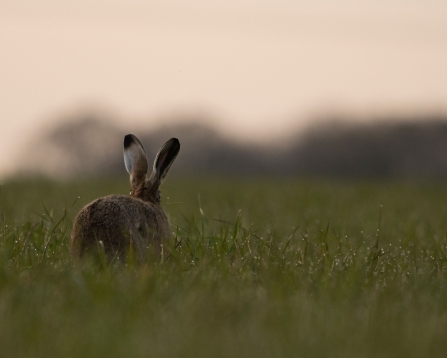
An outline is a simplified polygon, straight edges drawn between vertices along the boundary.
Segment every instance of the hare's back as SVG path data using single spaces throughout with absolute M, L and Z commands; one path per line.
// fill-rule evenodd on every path
M 131 237 L 137 246 L 145 247 L 153 241 L 158 244 L 165 236 L 169 235 L 169 228 L 166 216 L 159 206 L 129 196 L 119 195 L 112 195 L 100 198 L 92 202 L 83 208 L 76 217 L 74 227 L 72 234 L 72 246 L 77 251 L 83 252 L 100 240 L 102 241 L 107 251 L 110 250 L 122 250 L 129 246 L 129 240 Z
M 123 195 L 112 195 L 96 199 L 81 210 L 86 212 L 92 224 L 108 224 L 112 225 L 115 223 L 137 224 L 142 222 L 155 221 L 158 215 L 164 213 L 154 205 L 132 197 Z

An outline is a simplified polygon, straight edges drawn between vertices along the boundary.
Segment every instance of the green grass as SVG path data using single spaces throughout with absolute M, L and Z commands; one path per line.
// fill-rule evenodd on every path
M 58 183 L 42 179 L 9 181 L 0 186 L 0 357 L 362 357 L 444 357 L 447 347 L 447 185 L 435 183 L 314 181 L 294 179 L 168 179 L 163 188 L 164 208 L 169 213 L 175 237 L 168 245 L 171 257 L 138 266 L 131 262 L 124 266 L 102 266 L 87 262 L 75 262 L 69 257 L 68 246 L 73 218 L 82 206 L 102 195 L 128 192 L 127 177 L 111 181 L 85 181 Z

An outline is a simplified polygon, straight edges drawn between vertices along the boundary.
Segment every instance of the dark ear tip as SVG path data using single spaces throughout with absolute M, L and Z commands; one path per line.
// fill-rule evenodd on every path
M 176 149 L 177 148 L 178 151 L 180 148 L 180 143 L 178 139 L 176 138 L 172 138 L 169 140 L 173 143 L 173 147 L 174 145 Z
M 134 141 L 133 137 L 135 136 L 131 134 L 129 134 L 124 137 L 124 148 L 128 148 Z

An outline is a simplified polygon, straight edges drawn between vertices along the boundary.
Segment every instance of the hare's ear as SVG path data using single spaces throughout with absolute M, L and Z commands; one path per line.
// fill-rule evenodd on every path
M 160 185 L 164 177 L 165 177 L 178 154 L 180 149 L 180 144 L 178 138 L 172 138 L 168 141 L 161 147 L 156 156 L 153 167 L 153 171 L 150 180 L 152 184 Z
M 143 146 L 140 140 L 133 134 L 129 134 L 124 137 L 124 160 L 126 169 L 130 176 L 131 186 L 135 185 L 140 182 L 145 180 L 148 168 L 147 157 Z

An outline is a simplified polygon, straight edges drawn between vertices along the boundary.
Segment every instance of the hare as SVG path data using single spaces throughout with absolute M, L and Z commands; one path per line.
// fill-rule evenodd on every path
M 144 147 L 136 136 L 129 134 L 124 137 L 124 158 L 126 170 L 130 175 L 131 190 L 130 196 L 122 195 L 111 195 L 97 199 L 84 207 L 77 215 L 75 219 L 71 236 L 71 251 L 73 256 L 80 257 L 92 249 L 103 245 L 107 260 L 118 256 L 122 258 L 129 249 L 133 248 L 139 261 L 143 261 L 151 244 L 157 252 L 160 252 L 160 248 L 164 239 L 168 239 L 171 235 L 167 217 L 161 206 L 159 187 L 180 150 L 180 144 L 177 138 L 172 138 L 163 145 L 158 152 L 155 159 L 151 176 L 147 178 L 148 163 Z

